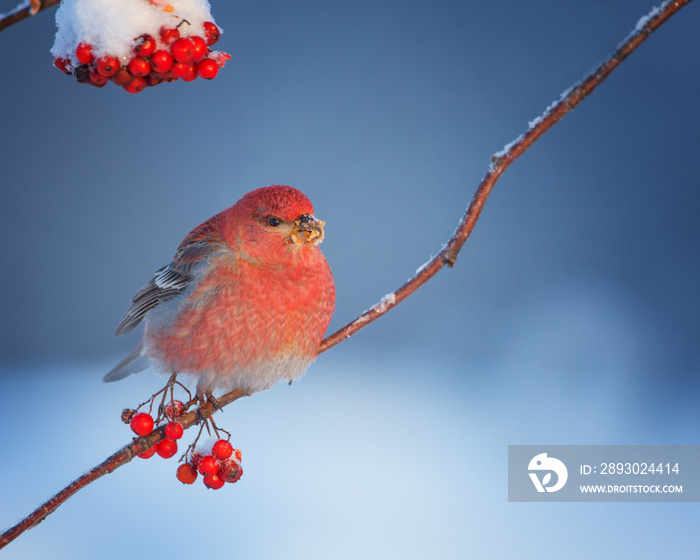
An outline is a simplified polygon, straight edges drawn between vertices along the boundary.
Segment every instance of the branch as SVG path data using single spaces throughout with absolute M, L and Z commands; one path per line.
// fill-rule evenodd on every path
M 693 0 L 667 0 L 662 5 L 640 19 L 635 29 L 610 57 L 595 70 L 576 85 L 562 94 L 560 100 L 548 108 L 544 114 L 531 122 L 528 131 L 491 158 L 492 162 L 488 172 L 481 182 L 465 214 L 460 221 L 452 237 L 439 253 L 416 271 L 415 275 L 393 293 L 388 295 L 359 317 L 322 341 L 319 353 L 326 351 L 377 319 L 416 291 L 446 265 L 450 268 L 454 265 L 459 252 L 470 235 L 494 185 L 507 168 L 550 128 L 576 107 L 599 85 L 635 50 L 670 17 Z
M 319 352 L 324 352 L 352 335 L 387 312 L 416 291 L 445 266 L 453 266 L 459 252 L 471 233 L 496 182 L 509 166 L 529 148 L 539 138 L 565 115 L 576 107 L 617 68 L 622 61 L 634 51 L 669 18 L 692 0 L 668 0 L 640 20 L 635 29 L 610 57 L 594 71 L 567 92 L 540 117 L 531 122 L 528 131 L 491 158 L 492 162 L 488 172 L 481 182 L 465 214 L 460 221 L 455 232 L 443 249 L 416 272 L 415 276 L 356 319 L 322 341 Z M 159 428 L 147 436 L 138 438 L 65 488 L 23 520 L 0 536 L 0 550 L 25 531 L 39 523 L 76 492 L 102 476 L 129 462 L 137 455 L 164 439 L 163 428 Z M 198 409 L 181 416 L 178 420 L 186 429 L 202 421 L 206 415 L 216 411 L 207 408 L 203 411 Z M 246 395 L 246 391 L 241 390 L 228 393 L 216 399 L 221 408 Z M 57 2 L 44 0 L 43 7 Z M 0 21 L 0 30 L 4 22 L 5 18 Z
M 60 0 L 27 0 L 25 3 L 21 4 L 11 12 L 4 14 L 0 14 L 0 31 L 18 22 L 28 18 L 47 8 L 51 7 L 60 3 Z

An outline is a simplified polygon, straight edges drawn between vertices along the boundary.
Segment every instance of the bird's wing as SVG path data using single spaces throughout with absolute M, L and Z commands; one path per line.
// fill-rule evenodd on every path
M 197 266 L 205 263 L 212 254 L 224 247 L 219 227 L 219 214 L 197 227 L 183 240 L 170 264 L 156 271 L 153 278 L 132 297 L 132 304 L 125 313 L 116 331 L 116 335 L 128 333 L 136 327 L 143 319 L 146 313 L 161 303 L 175 297 L 188 287 L 193 280 L 193 271 Z

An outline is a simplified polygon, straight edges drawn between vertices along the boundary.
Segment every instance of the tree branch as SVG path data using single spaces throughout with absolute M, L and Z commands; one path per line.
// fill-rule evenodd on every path
M 11 12 L 4 14 L 0 14 L 0 31 L 18 22 L 37 14 L 37 13 L 60 3 L 60 0 L 27 0 L 26 5 L 21 4 Z
M 639 21 L 635 29 L 610 57 L 594 71 L 567 92 L 540 117 L 531 122 L 527 132 L 493 156 L 489 170 L 481 182 L 473 198 L 453 235 L 445 246 L 434 258 L 418 269 L 414 277 L 356 319 L 323 340 L 319 352 L 324 352 L 352 335 L 387 312 L 416 291 L 445 266 L 452 267 L 459 252 L 471 233 L 496 182 L 509 166 L 548 130 L 565 115 L 576 107 L 617 68 L 621 62 L 635 50 L 670 17 L 693 0 L 668 0 Z M 102 476 L 129 462 L 137 455 L 164 439 L 162 426 L 147 436 L 138 438 L 65 488 L 16 525 L 0 536 L 0 550 L 25 531 L 39 523 L 76 492 Z M 216 412 L 209 407 L 203 411 L 197 410 L 185 414 L 178 419 L 185 429 L 202 421 L 206 415 Z M 241 390 L 228 393 L 216 399 L 221 408 L 246 395 L 246 391 Z M 58 2 L 50 0 L 44 0 L 42 9 Z M 4 24 L 7 17 L 0 20 L 0 30 Z

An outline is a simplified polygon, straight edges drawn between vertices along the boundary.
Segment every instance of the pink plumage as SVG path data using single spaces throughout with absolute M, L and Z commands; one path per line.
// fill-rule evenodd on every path
M 234 205 L 195 228 L 181 243 L 172 262 L 155 273 L 154 278 L 135 295 L 117 330 L 117 334 L 128 332 L 145 319 L 144 344 L 106 375 L 105 381 L 113 381 L 145 368 L 150 361 L 159 371 L 185 373 L 197 379 L 198 391 L 245 389 L 251 393 L 269 388 L 278 380 L 292 380 L 300 377 L 316 356 L 334 308 L 335 292 L 331 269 L 317 245 L 324 239 L 323 222 L 315 218 L 312 205 L 306 196 L 292 187 L 274 185 L 250 192 Z

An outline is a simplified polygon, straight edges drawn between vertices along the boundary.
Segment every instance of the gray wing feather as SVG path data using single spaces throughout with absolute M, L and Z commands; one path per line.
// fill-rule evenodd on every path
M 148 357 L 143 352 L 143 346 L 141 345 L 130 354 L 109 372 L 105 376 L 103 379 L 104 382 L 111 382 L 120 380 L 134 373 L 137 373 L 147 368 L 150 364 Z
M 116 330 L 116 335 L 121 335 L 130 332 L 142 321 L 146 313 L 157 305 L 174 297 L 183 291 L 188 285 L 190 281 L 190 275 L 177 272 L 169 265 L 158 270 L 152 279 L 133 296 L 131 305 L 124 314 Z

